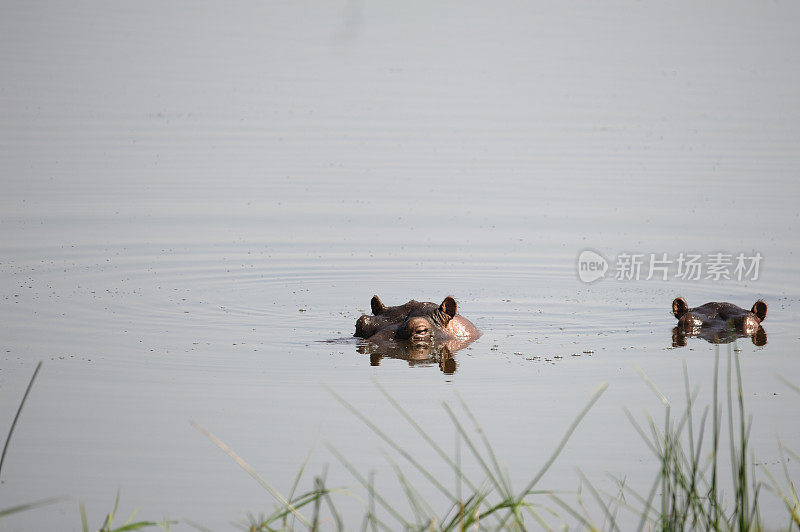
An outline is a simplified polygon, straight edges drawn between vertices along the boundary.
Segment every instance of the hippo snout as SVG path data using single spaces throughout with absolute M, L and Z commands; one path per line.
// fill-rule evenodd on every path
M 750 315 L 744 317 L 742 321 L 741 328 L 744 334 L 751 335 L 757 331 L 760 326 L 758 321 L 755 316 Z
M 372 322 L 374 321 L 370 316 L 366 315 L 362 315 L 356 322 L 355 328 L 355 332 L 354 336 L 363 338 L 369 336 L 373 333 L 377 326 Z

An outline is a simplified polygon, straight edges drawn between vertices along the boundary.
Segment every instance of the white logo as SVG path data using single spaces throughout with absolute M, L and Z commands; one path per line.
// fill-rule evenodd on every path
M 579 279 L 585 283 L 591 283 L 604 277 L 608 269 L 608 261 L 601 255 L 594 251 L 588 249 L 582 251 L 579 255 L 577 265 Z

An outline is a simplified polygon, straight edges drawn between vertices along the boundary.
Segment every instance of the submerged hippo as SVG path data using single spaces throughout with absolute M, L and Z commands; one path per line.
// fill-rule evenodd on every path
M 403 341 L 408 341 L 414 346 L 460 341 L 468 343 L 478 338 L 480 333 L 476 326 L 467 319 L 457 313 L 457 303 L 454 298 L 448 295 L 438 307 L 435 303 L 411 301 L 398 307 L 390 307 L 384 312 L 387 314 L 402 308 L 411 308 L 404 317 L 394 313 L 395 323 L 386 325 L 367 339 L 373 341 L 384 341 L 388 340 Z
M 383 304 L 377 295 L 371 301 L 373 316 L 363 315 L 357 320 L 355 336 L 366 340 L 359 348 L 360 352 L 370 354 L 373 362 L 376 366 L 382 357 L 401 358 L 412 363 L 439 361 L 440 365 L 445 361 L 450 360 L 454 352 L 465 347 L 480 336 L 480 332 L 472 322 L 457 313 L 457 303 L 454 298 L 447 296 L 440 305 L 429 302 L 420 302 L 413 300 L 401 305 L 388 307 Z M 455 364 L 449 364 L 453 369 Z
M 742 337 L 748 337 L 752 338 L 753 343 L 760 346 L 766 344 L 766 334 L 760 323 L 765 319 L 767 312 L 767 304 L 762 300 L 757 300 L 749 311 L 727 302 L 711 302 L 690 309 L 684 298 L 678 297 L 672 303 L 672 312 L 678 320 L 678 325 L 673 332 L 673 346 L 681 346 L 686 345 L 686 336 L 695 336 L 700 337 L 712 343 L 727 343 Z
M 376 294 L 371 298 L 371 307 L 373 315 L 362 315 L 356 322 L 354 337 L 369 338 L 382 329 L 386 327 L 398 324 L 405 320 L 412 311 L 419 313 L 432 313 L 437 307 L 436 303 L 423 302 L 419 302 L 415 300 L 411 300 L 402 305 L 387 307 Z

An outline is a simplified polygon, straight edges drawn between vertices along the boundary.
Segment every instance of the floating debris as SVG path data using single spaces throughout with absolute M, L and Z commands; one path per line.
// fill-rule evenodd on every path
M 588 354 L 593 354 L 594 352 L 593 350 L 589 349 L 585 350 L 584 349 L 583 353 Z

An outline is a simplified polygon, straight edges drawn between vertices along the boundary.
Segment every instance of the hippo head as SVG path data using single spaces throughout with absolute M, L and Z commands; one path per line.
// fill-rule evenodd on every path
M 371 303 L 373 315 L 363 315 L 357 320 L 355 336 L 365 338 L 357 344 L 356 350 L 363 354 L 370 354 L 370 365 L 379 366 L 383 358 L 401 359 L 407 361 L 409 365 L 426 365 L 438 362 L 441 370 L 447 374 L 455 372 L 457 366 L 453 357 L 455 352 L 467 346 L 482 335 L 477 327 L 467 319 L 457 313 L 458 305 L 453 297 L 448 296 L 439 304 L 412 300 L 402 305 L 388 307 L 383 304 L 378 296 L 373 296 Z
M 411 345 L 419 348 L 434 344 L 437 337 L 442 338 L 445 334 L 444 330 L 457 313 L 457 303 L 453 297 L 447 296 L 439 306 L 432 309 L 428 307 L 422 307 L 410 312 L 407 318 L 400 325 L 395 334 L 396 339 L 410 341 Z
M 437 305 L 432 303 L 428 303 L 411 300 L 406 303 L 401 305 L 388 307 L 384 305 L 378 296 L 374 295 L 371 300 L 371 305 L 372 315 L 363 315 L 357 320 L 354 336 L 362 338 L 369 338 L 379 331 L 389 326 L 395 325 L 404 321 L 412 311 L 417 312 L 433 311 Z
M 738 337 L 744 336 L 751 337 L 756 345 L 762 345 L 766 343 L 766 336 L 760 324 L 766 318 L 767 306 L 763 300 L 757 300 L 749 311 L 730 303 L 711 302 L 691 309 L 682 297 L 678 297 L 672 303 L 672 310 L 674 315 L 678 320 L 677 332 L 683 335 L 699 336 L 713 343 L 726 343 Z

